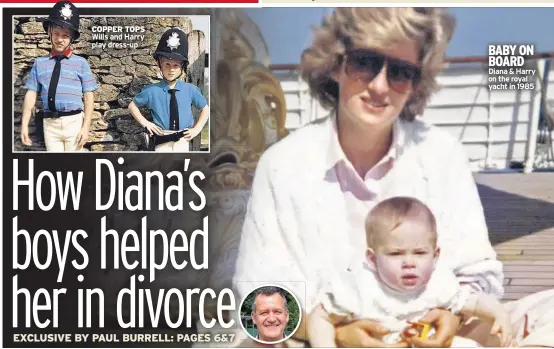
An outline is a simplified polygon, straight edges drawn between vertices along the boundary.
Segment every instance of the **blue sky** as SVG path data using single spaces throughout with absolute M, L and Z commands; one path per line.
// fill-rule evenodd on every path
M 487 44 L 492 43 L 518 43 L 535 44 L 536 53 L 541 52 L 554 52 L 554 8 L 450 8 L 457 20 L 457 28 L 447 53 L 448 57 L 475 56 L 487 56 Z M 297 63 L 303 48 L 310 43 L 311 35 L 311 26 L 319 24 L 324 13 L 333 11 L 329 8 L 263 8 L 244 10 L 260 28 L 269 47 L 271 58 L 271 63 L 278 64 Z

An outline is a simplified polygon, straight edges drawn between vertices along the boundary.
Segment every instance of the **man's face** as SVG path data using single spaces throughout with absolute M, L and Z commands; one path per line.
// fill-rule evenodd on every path
M 285 328 L 289 319 L 289 314 L 285 306 L 284 298 L 280 294 L 276 293 L 269 296 L 261 294 L 257 296 L 255 300 L 256 308 L 256 312 L 251 314 L 252 318 L 258 329 L 259 333 L 259 339 L 268 342 L 273 342 L 282 340 Z
M 66 28 L 57 27 L 56 25 L 51 28 L 51 35 L 53 48 L 55 52 L 61 53 L 68 47 L 71 41 L 71 36 L 72 34 L 70 30 Z

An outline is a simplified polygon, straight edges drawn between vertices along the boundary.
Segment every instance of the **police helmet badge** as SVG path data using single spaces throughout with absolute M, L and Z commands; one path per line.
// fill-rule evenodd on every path
M 179 34 L 177 32 L 173 32 L 166 42 L 168 47 L 172 50 L 175 49 L 177 49 L 180 44 Z
M 66 3 L 62 9 L 60 11 L 60 15 L 66 20 L 70 19 L 71 18 L 73 14 L 72 15 L 72 10 L 70 5 Z

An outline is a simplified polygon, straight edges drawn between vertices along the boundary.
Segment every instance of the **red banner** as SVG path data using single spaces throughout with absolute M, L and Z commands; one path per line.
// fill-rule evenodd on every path
M 193 0 L 163 0 L 164 3 L 173 3 L 192 4 L 196 4 L 200 5 L 205 4 L 234 4 L 232 3 L 241 4 L 256 4 L 260 2 L 257 0 Z M 147 3 L 158 4 L 160 3 L 152 0 L 119 0 L 115 1 L 111 0 L 72 0 L 73 3 L 85 3 L 89 4 L 100 3 L 121 4 L 134 3 Z M 4 0 L 3 3 L 47 3 L 52 5 L 57 1 L 47 0 Z

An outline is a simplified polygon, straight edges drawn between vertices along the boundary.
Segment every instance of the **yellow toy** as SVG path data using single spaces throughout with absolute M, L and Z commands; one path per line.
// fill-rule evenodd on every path
M 418 335 L 417 337 L 421 339 L 427 339 L 430 331 L 431 329 L 431 325 L 429 324 L 424 323 L 420 322 L 410 322 L 413 328 L 417 331 Z

